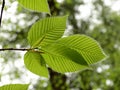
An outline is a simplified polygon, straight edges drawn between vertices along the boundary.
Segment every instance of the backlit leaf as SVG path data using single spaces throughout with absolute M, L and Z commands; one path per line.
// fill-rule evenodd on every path
M 84 35 L 74 35 L 72 36 L 67 37 L 63 38 L 62 38 L 58 40 L 52 44 L 42 49 L 45 50 L 46 54 L 43 54 L 43 58 L 44 57 L 47 64 L 53 69 L 59 72 L 71 72 L 83 69 L 87 67 L 91 64 L 93 64 L 105 58 L 105 55 L 98 43 L 96 41 L 89 37 Z
M 36 74 L 40 76 L 48 77 L 48 72 L 45 61 L 44 60 L 40 54 L 39 52 L 28 51 L 25 55 L 24 58 L 24 62 L 27 69 Z
M 47 52 L 49 53 L 46 52 L 46 54 L 42 54 L 42 55 L 44 58 L 46 62 L 49 66 L 49 67 L 58 72 L 63 73 L 68 72 L 72 72 L 85 69 L 89 67 L 87 65 L 83 65 L 86 64 L 82 62 L 78 63 L 73 61 L 67 57 L 63 56 L 59 54 L 57 54 L 54 52 L 49 52 L 51 53 Z M 75 59 L 79 61 L 80 59 L 81 61 L 81 58 L 77 58 L 79 59 Z
M 32 48 L 33 47 L 37 47 L 41 45 L 42 46 L 49 45 L 47 44 L 52 43 L 58 39 L 61 38 L 64 33 L 66 26 L 66 22 L 67 16 L 62 16 L 60 17 L 52 17 L 43 19 L 35 23 L 31 28 L 28 34 L 28 40 Z
M 47 0 L 18 0 L 18 2 L 26 8 L 32 10 L 39 12 L 45 12 L 50 14 L 50 12 Z
M 10 85 L 5 85 L 0 87 L 0 90 L 28 90 L 28 84 L 8 84 Z

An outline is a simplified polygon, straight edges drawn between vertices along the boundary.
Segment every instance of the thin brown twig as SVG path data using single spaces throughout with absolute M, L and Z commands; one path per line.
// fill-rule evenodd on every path
M 5 0 L 3 0 L 1 11 L 0 18 L 0 27 L 1 25 L 2 20 L 3 10 L 5 6 Z
M 4 48 L 0 49 L 0 51 L 31 51 L 35 52 L 44 53 L 43 51 L 38 50 L 38 48 L 30 48 L 26 49 L 22 48 L 21 49 L 13 48 Z
M 23 49 L 11 48 L 2 48 L 4 49 L 0 49 L 0 51 L 12 50 L 13 51 L 25 51 L 34 50 L 30 48 L 31 49 Z

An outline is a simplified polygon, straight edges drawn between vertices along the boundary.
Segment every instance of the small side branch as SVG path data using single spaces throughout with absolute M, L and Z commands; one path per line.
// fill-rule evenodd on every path
M 5 6 L 5 0 L 3 0 L 1 11 L 0 18 L 0 27 L 1 25 L 2 20 L 3 10 Z

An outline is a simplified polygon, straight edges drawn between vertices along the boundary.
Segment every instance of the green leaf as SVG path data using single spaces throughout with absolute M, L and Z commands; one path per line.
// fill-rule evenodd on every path
M 66 22 L 67 16 L 62 16 L 60 17 L 52 17 L 43 19 L 35 23 L 31 28 L 28 34 L 28 40 L 31 46 L 33 47 L 37 47 L 41 45 L 42 46 L 49 45 L 47 44 L 52 43 L 58 39 L 61 38 L 64 33 L 66 26 Z
M 67 55 L 62 55 L 55 52 L 50 51 L 46 51 L 46 53 L 41 55 L 44 57 L 44 58 L 49 67 L 53 69 L 55 71 L 62 73 L 68 72 L 72 72 L 85 69 L 89 66 L 84 64 L 87 64 L 82 60 L 80 55 L 78 56 L 78 53 L 77 56 L 75 51 L 74 53 L 76 54 L 71 53 L 72 56 L 76 56 L 79 57 L 79 58 L 75 60 L 79 60 L 78 61 L 79 63 L 72 61 L 72 57 L 71 59 L 66 56 Z M 61 50 L 61 53 L 65 53 L 66 52 Z M 74 61 L 76 57 L 73 57 Z M 81 62 L 79 62 L 80 61 L 81 59 Z
M 36 74 L 40 76 L 48 77 L 48 72 L 45 61 L 44 60 L 40 54 L 39 52 L 28 51 L 28 53 L 27 51 L 25 55 L 24 56 L 24 62 L 27 69 Z
M 53 70 L 64 73 L 65 72 L 71 72 L 80 70 L 84 69 L 90 65 L 91 64 L 93 64 L 105 58 L 105 55 L 100 46 L 96 41 L 89 37 L 84 35 L 74 35 L 72 36 L 67 37 L 63 38 L 62 38 L 58 40 L 52 44 L 43 48 L 43 50 L 47 53 L 43 54 L 43 56 L 46 62 Z
M 5 85 L 1 87 L 0 86 L 0 90 L 28 90 L 28 84 L 8 84 L 10 85 Z
M 18 2 L 24 6 L 26 8 L 39 12 L 45 12 L 50 14 L 50 12 L 47 0 L 18 0 Z

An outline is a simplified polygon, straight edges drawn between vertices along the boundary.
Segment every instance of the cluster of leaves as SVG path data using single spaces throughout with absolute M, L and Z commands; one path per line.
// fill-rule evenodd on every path
M 66 21 L 68 16 L 58 16 L 54 17 L 48 17 L 40 20 L 33 24 L 28 33 L 28 40 L 31 47 L 30 46 L 30 50 L 28 50 L 24 56 L 24 62 L 27 69 L 36 74 L 40 76 L 49 77 L 49 73 L 47 67 L 49 67 L 55 71 L 62 73 L 79 71 L 87 68 L 90 68 L 90 65 L 95 63 L 105 58 L 105 55 L 98 43 L 93 39 L 87 36 L 78 34 L 67 37 L 63 37 L 64 32 L 66 27 Z M 26 8 L 32 10 L 36 12 L 44 12 L 49 14 L 51 16 L 47 0 L 18 0 L 18 2 Z M 8 85 L 1 87 L 0 86 L 0 90 L 17 90 L 21 89 L 23 90 L 27 90 L 28 86 L 29 85 L 23 85 L 16 84 L 12 85 Z

